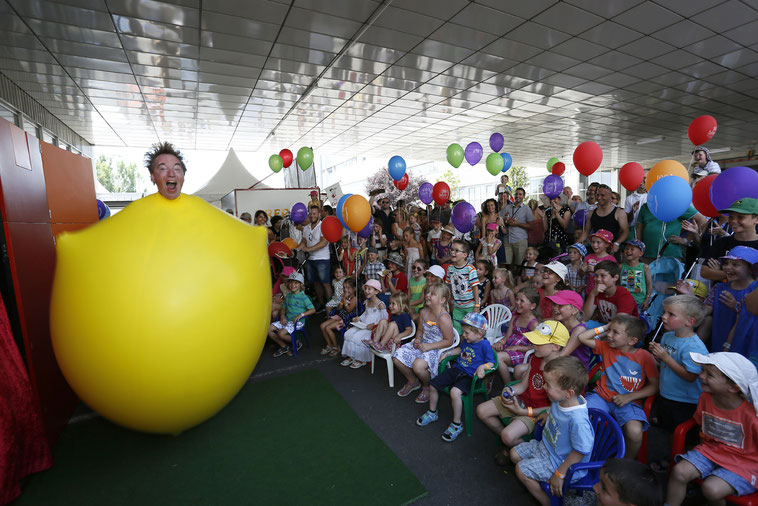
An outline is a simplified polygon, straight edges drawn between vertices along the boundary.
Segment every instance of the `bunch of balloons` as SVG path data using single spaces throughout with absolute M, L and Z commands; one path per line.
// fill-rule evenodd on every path
M 288 149 L 282 149 L 278 154 L 274 154 L 269 157 L 268 164 L 270 168 L 273 172 L 278 173 L 283 167 L 285 168 L 290 167 L 293 161 L 293 153 Z M 313 152 L 311 148 L 307 147 L 301 147 L 297 154 L 297 165 L 304 171 L 311 167 L 313 160 Z
M 505 172 L 511 167 L 512 161 L 511 155 L 505 152 L 499 153 L 502 149 L 504 145 L 504 138 L 502 134 L 498 133 L 492 133 L 489 140 L 489 145 L 493 152 L 485 158 L 485 165 L 490 174 L 495 175 L 501 172 Z M 482 160 L 483 154 L 483 149 L 480 143 L 476 142 L 470 142 L 465 149 L 459 144 L 455 143 L 449 145 L 446 151 L 446 156 L 447 160 L 453 167 L 458 168 L 462 163 L 464 159 L 473 167 Z

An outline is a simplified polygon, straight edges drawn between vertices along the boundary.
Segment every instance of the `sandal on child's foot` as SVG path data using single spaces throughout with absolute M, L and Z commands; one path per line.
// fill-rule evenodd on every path
M 342 366 L 349 366 L 353 363 L 353 359 L 349 357 L 347 358 L 346 358 L 339 364 Z
M 340 350 L 339 347 L 335 347 L 330 347 L 329 349 L 328 356 L 331 357 L 336 357 L 338 354 Z
M 425 426 L 429 424 L 438 420 L 438 416 L 437 412 L 432 412 L 431 410 L 427 410 L 423 415 L 416 420 L 416 425 L 421 426 Z
M 357 369 L 362 367 L 366 365 L 367 363 L 365 362 L 354 360 L 352 364 L 349 367 L 352 369 Z
M 462 423 L 459 424 L 451 423 L 446 430 L 441 436 L 444 441 L 448 442 L 452 442 L 462 433 L 463 429 Z
M 320 352 L 321 355 L 326 355 L 331 351 L 331 347 L 329 346 L 327 346 L 323 348 L 322 349 Z
M 415 398 L 415 402 L 420 404 L 427 403 L 429 400 L 429 387 L 423 387 L 421 393 Z
M 408 382 L 397 392 L 397 395 L 401 397 L 406 397 L 411 393 L 421 388 L 421 386 L 419 382 L 412 383 Z

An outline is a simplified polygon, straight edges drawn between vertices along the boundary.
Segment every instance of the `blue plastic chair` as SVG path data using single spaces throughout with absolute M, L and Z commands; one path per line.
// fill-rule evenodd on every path
M 301 330 L 295 330 L 291 335 L 291 341 L 292 339 L 291 347 L 293 354 L 293 356 L 297 356 L 297 338 L 298 334 L 302 334 L 302 340 L 306 347 L 310 348 L 306 328 L 307 330 L 307 316 L 302 319 L 304 324 Z
M 622 431 L 615 419 L 609 414 L 600 410 L 589 408 L 589 417 L 595 433 L 594 445 L 588 462 L 579 462 L 569 467 L 563 484 L 562 497 L 554 497 L 550 492 L 549 484 L 545 482 L 539 482 L 543 489 L 550 497 L 551 505 L 563 505 L 563 498 L 570 489 L 585 491 L 592 490 L 593 485 L 599 481 L 599 470 L 608 458 L 623 458 L 625 453 L 625 445 Z M 534 439 L 541 440 L 542 436 L 543 425 L 539 424 L 535 430 Z M 573 475 L 579 471 L 587 471 L 587 475 L 572 483 Z

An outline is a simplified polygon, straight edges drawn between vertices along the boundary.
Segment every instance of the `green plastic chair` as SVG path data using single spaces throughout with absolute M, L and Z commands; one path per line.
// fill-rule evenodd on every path
M 469 437 L 472 436 L 472 427 L 474 415 L 474 396 L 477 394 L 483 394 L 487 398 L 487 390 L 484 383 L 484 379 L 480 380 L 475 374 L 472 379 L 472 384 L 469 394 L 462 397 L 463 409 L 465 420 L 466 435 Z M 439 365 L 439 372 L 444 371 L 448 366 L 452 366 L 452 361 L 456 359 L 459 355 L 452 355 L 444 358 Z M 498 367 L 498 361 L 495 355 L 494 366 L 485 373 L 485 378 L 496 371 Z M 444 389 L 444 393 L 449 394 L 449 387 Z

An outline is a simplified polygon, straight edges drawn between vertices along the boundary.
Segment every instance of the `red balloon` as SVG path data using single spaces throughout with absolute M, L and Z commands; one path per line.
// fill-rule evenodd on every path
M 288 149 L 284 149 L 280 151 L 279 155 L 282 159 L 283 163 L 283 165 L 286 169 L 288 167 L 292 164 L 293 158 L 293 153 Z
M 565 171 L 566 168 L 564 163 L 562 162 L 556 162 L 552 167 L 552 174 L 558 176 L 562 176 Z
M 696 183 L 693 189 L 693 206 L 702 214 L 707 217 L 711 218 L 715 217 L 719 214 L 717 209 L 713 204 L 710 197 L 710 189 L 713 182 L 716 178 L 718 174 L 711 174 Z
M 403 191 L 408 185 L 409 180 L 408 175 L 409 174 L 405 173 L 402 178 L 397 181 L 392 182 L 398 190 Z
M 331 242 L 335 243 L 339 241 L 342 235 L 342 225 L 336 217 L 332 216 L 328 216 L 322 221 L 321 228 L 321 232 L 326 239 Z
M 645 175 L 643 166 L 636 162 L 628 162 L 621 167 L 619 174 L 619 181 L 628 191 L 633 192 L 638 188 L 644 179 Z
M 702 115 L 692 121 L 688 128 L 688 136 L 691 142 L 695 145 L 699 145 L 704 144 L 710 140 L 715 134 L 717 130 L 717 122 L 711 115 Z
M 603 154 L 602 150 L 598 144 L 592 141 L 586 141 L 577 146 L 573 154 L 573 161 L 575 166 L 580 173 L 585 176 L 589 176 L 597 170 L 601 163 L 603 158 Z
M 433 196 L 434 200 L 438 205 L 442 205 L 446 203 L 450 198 L 451 194 L 450 189 L 447 183 L 443 182 L 436 182 L 433 188 Z

